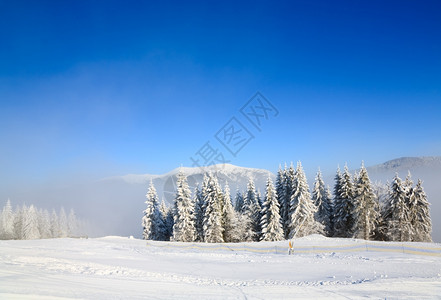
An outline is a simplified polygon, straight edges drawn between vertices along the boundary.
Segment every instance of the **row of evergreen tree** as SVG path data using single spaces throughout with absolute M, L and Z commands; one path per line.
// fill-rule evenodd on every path
M 330 237 L 349 237 L 370 240 L 431 242 L 432 228 L 428 201 L 420 179 L 414 187 L 410 173 L 403 182 L 396 173 L 391 184 L 384 186 L 380 184 L 373 185 L 370 180 L 366 169 L 362 163 L 361 169 L 352 176 L 346 165 L 343 172 L 338 169 L 335 176 L 335 183 L 332 197 L 330 190 L 324 183 L 320 171 L 317 174 L 314 186 L 313 200 L 318 210 L 315 217 L 325 226 L 325 234 Z
M 316 233 L 332 237 L 344 237 L 396 241 L 431 241 L 431 222 L 428 202 L 420 180 L 414 187 L 409 174 L 404 182 L 396 175 L 388 188 L 384 189 L 373 186 L 363 163 L 358 173 L 351 175 L 346 165 L 343 174 L 338 168 L 336 176 L 333 196 L 325 184 L 319 169 L 316 177 L 311 195 L 303 168 L 299 161 L 297 167 L 279 168 L 275 184 L 268 178 L 263 199 L 255 187 L 254 182 L 250 179 L 245 192 L 236 191 L 234 209 L 227 181 L 222 190 L 216 176 L 211 173 L 205 174 L 201 188 L 197 187 L 192 194 L 189 188 L 186 176 L 181 171 L 178 175 L 176 197 L 172 208 L 167 208 L 163 201 L 160 205 L 154 184 L 150 182 L 146 202 L 147 206 L 142 221 L 144 239 L 191 242 L 195 241 L 208 242 L 274 241 L 304 236 Z
M 50 213 L 46 210 L 36 208 L 34 205 L 26 206 L 27 205 L 18 206 L 13 210 L 10 200 L 8 199 L 0 214 L 0 239 L 6 240 L 7 239 L 26 240 L 33 239 L 56 238 L 70 237 L 79 235 L 83 227 L 83 222 L 78 220 L 73 210 L 70 210 L 68 216 L 62 207 L 58 213 L 54 210 Z

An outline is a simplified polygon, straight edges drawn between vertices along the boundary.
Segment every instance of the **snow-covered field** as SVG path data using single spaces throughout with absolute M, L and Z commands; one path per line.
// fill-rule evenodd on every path
M 359 298 L 386 299 L 441 299 L 441 256 L 401 253 L 396 249 L 405 246 L 424 251 L 427 247 L 441 254 L 441 245 L 416 243 L 411 244 L 381 243 L 392 252 L 366 251 L 356 247 L 351 250 L 344 246 L 366 242 L 343 239 L 328 239 L 317 235 L 296 240 L 295 245 L 299 250 L 314 247 L 327 247 L 335 251 L 299 253 L 293 255 L 265 253 L 239 250 L 241 245 L 245 249 L 262 248 L 287 249 L 287 242 L 232 245 L 234 250 L 222 248 L 202 249 L 179 243 L 148 242 L 120 237 L 109 237 L 93 239 L 61 239 L 21 241 L 0 241 L 0 299 L 56 299 L 75 298 L 98 299 L 187 299 L 255 299 L 310 298 L 355 299 Z

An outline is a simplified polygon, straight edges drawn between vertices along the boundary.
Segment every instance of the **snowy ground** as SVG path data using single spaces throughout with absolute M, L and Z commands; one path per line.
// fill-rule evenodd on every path
M 143 298 L 154 299 L 255 299 L 310 298 L 355 299 L 359 298 L 384 299 L 441 299 L 441 257 L 393 252 L 378 252 L 354 250 L 322 253 L 299 253 L 289 256 L 285 254 L 265 254 L 243 251 L 221 250 L 203 250 L 195 248 L 182 248 L 180 243 L 151 243 L 148 247 L 145 241 L 118 237 L 108 237 L 96 239 L 64 239 L 21 241 L 0 241 L 0 299 L 55 299 L 76 298 L 99 299 L 139 299 Z M 341 239 L 327 239 L 317 235 L 296 240 L 295 247 L 323 246 L 337 249 L 343 245 L 357 241 Z M 257 247 L 287 247 L 287 242 L 251 244 Z M 429 247 L 441 250 L 441 244 L 406 244 L 412 247 L 425 248 Z

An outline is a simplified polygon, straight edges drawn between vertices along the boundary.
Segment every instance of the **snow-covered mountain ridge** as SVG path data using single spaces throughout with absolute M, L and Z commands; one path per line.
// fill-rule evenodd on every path
M 391 160 L 384 163 L 369 167 L 366 169 L 371 173 L 377 173 L 393 171 L 394 172 L 403 172 L 403 171 L 407 173 L 408 170 L 412 171 L 416 171 L 422 168 L 434 169 L 441 168 L 441 156 L 430 156 L 426 157 L 403 157 Z
M 181 171 L 188 176 L 202 175 L 206 172 L 211 172 L 215 174 L 219 177 L 223 176 L 227 177 L 231 179 L 239 179 L 245 176 L 249 176 L 254 179 L 258 179 L 262 176 L 269 176 L 273 177 L 274 176 L 270 171 L 263 169 L 241 167 L 230 164 L 220 164 L 204 167 L 180 167 L 176 168 L 171 171 L 164 174 L 159 175 L 151 174 L 129 174 L 121 176 L 117 176 L 105 178 L 102 180 L 122 180 L 127 183 L 134 184 L 147 184 L 151 180 L 162 179 L 167 178 L 171 176 L 175 176 Z
M 263 193 L 266 181 L 268 177 L 274 178 L 274 174 L 268 170 L 242 167 L 229 164 L 220 164 L 204 167 L 180 167 L 162 175 L 144 174 L 132 174 L 121 176 L 105 178 L 103 182 L 123 182 L 132 185 L 142 185 L 147 187 L 148 183 L 152 180 L 160 196 L 170 205 L 174 198 L 176 184 L 177 174 L 181 171 L 187 175 L 189 186 L 193 189 L 202 183 L 204 173 L 211 172 L 216 175 L 221 185 L 228 183 L 233 193 L 237 189 L 244 190 L 250 178 L 254 180 L 257 188 Z

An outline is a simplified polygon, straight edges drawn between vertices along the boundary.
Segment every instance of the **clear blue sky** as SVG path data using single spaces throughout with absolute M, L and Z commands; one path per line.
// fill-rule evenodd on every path
M 180 165 L 191 166 L 191 158 L 208 140 L 234 164 L 276 170 L 279 163 L 301 160 L 308 171 L 321 167 L 328 171 L 347 161 L 355 169 L 363 159 L 368 166 L 401 156 L 441 155 L 441 1 L 253 1 L 247 2 L 205 1 L 188 3 L 184 1 L 0 1 L 0 6 L 0 178 L 3 186 L 98 178 L 129 173 L 164 173 Z M 214 136 L 231 117 L 235 117 L 255 136 L 235 158 L 228 154 Z M 260 133 L 238 111 L 258 90 L 280 111 L 278 115 L 263 122 Z

